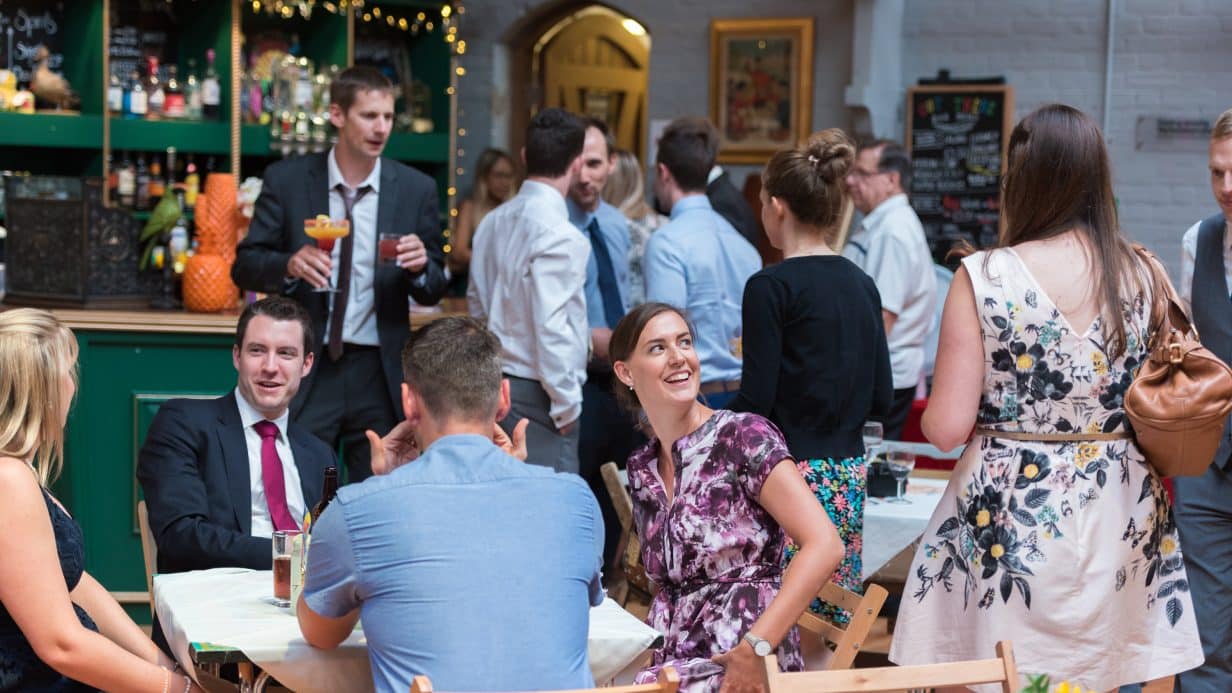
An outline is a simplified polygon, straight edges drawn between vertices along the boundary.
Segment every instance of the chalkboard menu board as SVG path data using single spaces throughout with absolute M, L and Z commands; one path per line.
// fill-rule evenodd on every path
M 953 245 L 964 240 L 978 247 L 988 247 L 996 242 L 1000 222 L 999 213 L 1000 183 L 1014 111 L 1012 88 L 1004 85 L 960 85 L 915 86 L 908 90 L 906 139 L 912 158 L 911 203 L 923 224 L 935 261 L 944 264 L 946 255 Z
M 4 41 L 3 52 L 0 56 L 0 67 L 12 70 L 19 84 L 25 85 L 29 83 L 36 65 L 35 52 L 40 45 L 45 45 L 49 52 L 48 67 L 56 73 L 63 70 L 63 40 L 62 31 L 65 20 L 64 0 L 6 0 L 0 3 L 0 39 Z

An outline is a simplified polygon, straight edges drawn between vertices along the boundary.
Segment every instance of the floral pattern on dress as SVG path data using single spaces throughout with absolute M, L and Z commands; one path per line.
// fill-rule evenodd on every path
M 1132 517 L 1121 541 L 1130 543 L 1135 555 L 1117 570 L 1117 591 L 1134 579 L 1149 589 L 1177 573 L 1181 565 L 1176 530 L 1162 486 L 1129 440 L 1052 443 L 1021 442 L 980 435 L 977 439 L 983 462 L 960 488 L 953 510 L 923 547 L 924 554 L 940 564 L 919 563 L 914 598 L 923 601 L 937 587 L 951 592 L 961 586 L 964 609 L 974 602 L 982 610 L 1015 597 L 1030 609 L 1037 568 L 1049 563 L 1050 543 L 1067 538 L 1063 520 L 1083 511 L 1095 512 L 1110 484 L 1130 485 L 1132 465 L 1141 478 L 1136 504 L 1150 504 L 1141 530 Z M 1123 406 L 1124 396 L 1146 354 L 1145 331 L 1148 317 L 1145 299 L 1140 293 L 1121 306 L 1127 328 L 1125 353 L 1116 360 L 1109 359 L 1099 317 L 1083 334 L 1077 334 L 1055 306 L 1042 306 L 1039 294 L 1029 289 L 1021 298 L 984 296 L 980 318 L 985 341 L 987 377 L 977 420 L 980 426 L 1044 433 L 1112 433 L 1129 429 Z M 1158 589 L 1149 590 L 1142 606 L 1151 610 L 1160 597 L 1189 589 L 1184 579 L 1173 579 Z M 1166 604 L 1168 621 L 1175 626 L 1184 608 L 1175 597 Z
M 825 458 L 798 461 L 797 467 L 805 481 L 826 511 L 837 531 L 844 548 L 844 556 L 830 580 L 842 587 L 857 593 L 863 593 L 862 554 L 863 522 L 867 482 L 865 459 L 861 456 L 841 459 Z M 840 625 L 850 622 L 850 613 L 815 598 L 810 605 L 810 610 Z M 795 555 L 799 547 L 789 540 L 786 555 L 788 562 Z
M 642 558 L 647 576 L 661 587 L 650 607 L 648 623 L 664 635 L 664 646 L 655 652 L 651 665 L 637 674 L 637 683 L 654 682 L 661 667 L 670 663 L 681 676 L 682 691 L 719 691 L 724 669 L 710 659 L 735 647 L 779 591 L 786 538 L 783 529 L 757 501 L 768 474 L 784 459 L 792 459 L 782 435 L 775 426 L 761 416 L 718 410 L 701 426 L 675 443 L 672 454 L 675 465 L 675 495 L 669 504 L 658 470 L 659 445 L 656 438 L 633 453 L 628 462 L 628 478 L 638 536 L 642 538 Z M 776 652 L 785 671 L 802 669 L 797 630 L 793 627 Z

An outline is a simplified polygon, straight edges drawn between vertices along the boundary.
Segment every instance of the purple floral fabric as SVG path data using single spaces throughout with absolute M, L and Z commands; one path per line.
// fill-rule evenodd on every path
M 764 482 L 779 461 L 792 459 L 782 435 L 774 425 L 760 416 L 719 410 L 699 428 L 676 442 L 672 452 L 675 465 L 675 496 L 669 505 L 658 469 L 659 444 L 655 439 L 632 454 L 628 462 L 628 476 L 638 534 L 642 539 L 642 560 L 648 577 L 661 587 L 651 606 L 647 622 L 665 635 L 665 645 L 655 653 L 651 666 L 637 674 L 638 683 L 654 682 L 660 668 L 670 663 L 681 676 L 682 690 L 694 693 L 719 690 L 725 670 L 710 659 L 735 647 L 777 594 L 781 580 L 786 534 L 758 501 Z M 783 670 L 802 669 L 797 631 L 793 628 L 776 651 Z

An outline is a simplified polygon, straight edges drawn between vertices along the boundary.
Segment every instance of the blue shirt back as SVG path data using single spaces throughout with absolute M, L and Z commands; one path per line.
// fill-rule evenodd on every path
M 418 459 L 387 474 L 344 487 L 313 528 L 304 595 L 307 605 L 321 615 L 336 618 L 360 607 L 376 691 L 405 693 L 414 675 L 427 675 L 440 690 L 467 691 L 574 689 L 594 686 L 587 655 L 589 608 L 604 599 L 599 581 L 604 535 L 602 520 L 592 493 L 580 477 L 524 463 L 510 457 L 481 435 L 455 435 L 438 439 Z
M 704 193 L 681 198 L 672 208 L 670 221 L 649 237 L 643 260 L 647 300 L 664 302 L 684 309 L 695 329 L 694 342 L 700 362 L 702 382 L 739 380 L 742 371 L 741 302 L 746 281 L 761 268 L 760 256 L 754 247 L 714 210 Z

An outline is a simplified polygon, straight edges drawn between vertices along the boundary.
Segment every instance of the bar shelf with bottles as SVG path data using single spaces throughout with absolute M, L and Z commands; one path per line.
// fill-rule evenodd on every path
M 132 69 L 127 76 L 120 74 L 123 67 L 112 67 L 106 103 L 111 117 L 111 145 L 113 150 L 162 151 L 168 146 L 205 153 L 224 154 L 229 151 L 229 125 L 220 120 L 221 88 L 215 62 L 215 51 L 211 47 L 205 54 L 205 72 L 198 75 L 196 59 L 188 58 L 186 75 L 180 80 L 177 64 L 161 65 L 159 55 L 144 55 L 142 69 Z

